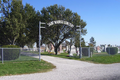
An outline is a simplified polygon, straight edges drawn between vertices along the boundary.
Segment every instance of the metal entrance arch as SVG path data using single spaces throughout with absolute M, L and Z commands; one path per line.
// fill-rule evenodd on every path
M 56 21 L 52 21 L 46 24 L 48 25 L 49 27 L 56 24 L 62 24 L 72 27 L 73 27 L 75 26 L 71 23 L 67 21 L 61 20 L 54 20 Z M 42 22 L 40 20 L 39 23 L 39 61 L 41 61 L 40 54 L 41 56 L 40 47 L 40 42 L 41 44 L 40 38 L 41 32 L 41 28 L 45 28 L 46 27 L 41 27 L 41 24 L 45 24 L 47 23 Z M 80 26 L 76 26 L 76 27 L 80 27 L 79 32 L 80 30 L 80 47 L 79 48 L 80 58 L 82 58 L 81 45 L 81 27 Z
M 56 21 L 52 21 L 46 24 L 49 26 L 51 26 L 55 24 L 62 24 L 67 25 L 71 27 L 75 27 L 74 26 L 72 23 L 62 20 L 54 20 Z

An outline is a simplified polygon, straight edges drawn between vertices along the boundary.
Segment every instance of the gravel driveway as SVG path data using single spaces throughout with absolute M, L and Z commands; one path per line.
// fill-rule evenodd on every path
M 50 62 L 56 66 L 56 69 L 53 69 L 52 71 L 44 73 L 40 73 L 28 74 L 18 75 L 10 76 L 6 76 L 0 77 L 0 80 L 120 80 L 120 63 L 110 64 L 95 64 L 81 61 L 73 60 L 66 59 L 54 57 L 46 56 L 42 56 L 41 58 L 46 61 Z M 33 56 L 37 58 L 39 57 L 37 56 Z

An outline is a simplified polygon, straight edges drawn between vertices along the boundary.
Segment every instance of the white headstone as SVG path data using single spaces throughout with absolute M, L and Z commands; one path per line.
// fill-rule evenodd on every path
M 60 53 L 63 53 L 62 46 L 61 44 L 60 47 Z
M 72 55 L 76 53 L 76 49 L 74 45 L 73 46 L 72 44 L 71 49 L 69 56 L 74 56 Z
M 101 53 L 101 51 L 99 50 L 96 52 Z
M 71 52 L 72 54 L 76 53 L 76 49 L 74 45 L 72 45 L 71 48 Z

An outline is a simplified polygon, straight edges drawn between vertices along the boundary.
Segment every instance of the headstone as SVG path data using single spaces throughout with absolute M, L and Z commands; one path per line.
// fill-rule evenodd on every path
M 74 45 L 72 45 L 71 48 L 71 53 L 74 53 L 72 54 L 76 53 L 76 49 Z
M 105 43 L 104 45 L 100 45 L 101 47 L 101 51 L 106 52 L 107 45 Z
M 69 47 L 67 45 L 66 47 L 66 51 L 68 51 Z
M 76 51 L 75 46 L 73 44 L 71 47 L 71 52 L 70 50 L 69 56 L 73 56 L 74 53 L 75 55 Z
M 73 53 L 70 52 L 69 56 L 73 56 Z
M 77 48 L 77 56 L 79 56 L 79 48 Z
M 48 47 L 48 45 L 46 45 L 46 51 L 49 52 L 50 51 Z
M 97 47 L 97 52 L 100 53 L 101 53 L 100 47 L 98 45 Z
M 99 50 L 96 52 L 101 53 L 101 51 Z
M 54 53 L 55 53 L 54 48 L 55 47 L 51 44 L 50 43 L 51 47 L 51 52 Z
M 63 53 L 62 46 L 61 44 L 60 47 L 60 53 Z

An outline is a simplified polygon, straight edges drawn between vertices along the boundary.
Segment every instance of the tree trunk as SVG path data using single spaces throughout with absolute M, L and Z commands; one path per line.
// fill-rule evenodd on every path
M 14 40 L 12 40 L 11 45 L 14 45 L 15 44 Z
M 71 46 L 70 44 L 69 54 L 70 56 L 71 50 Z
M 57 52 L 57 47 L 54 47 L 55 51 L 55 55 L 57 55 L 58 51 Z
M 46 53 L 47 45 L 47 44 L 45 44 L 45 51 Z
M 58 44 L 54 46 L 55 55 L 59 54 L 58 53 L 58 49 L 60 45 L 61 44 Z
M 55 55 L 57 55 L 58 51 L 58 49 L 60 45 L 64 40 L 63 38 L 61 41 L 61 42 L 55 44 L 54 47 Z

